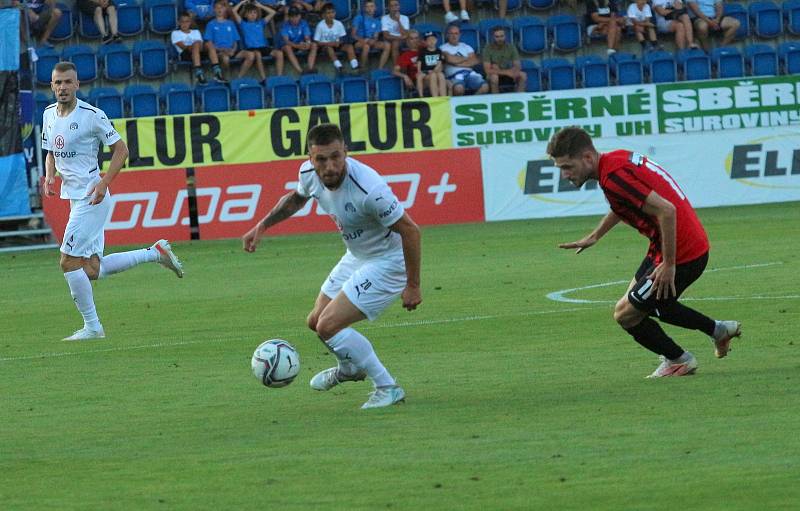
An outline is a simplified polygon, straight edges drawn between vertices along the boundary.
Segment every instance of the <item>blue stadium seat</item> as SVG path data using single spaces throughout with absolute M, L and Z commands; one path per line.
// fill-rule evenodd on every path
M 518 10 L 523 7 L 523 0 L 507 0 L 506 11 L 510 13 Z M 499 10 L 498 0 L 493 0 L 495 10 Z
M 547 33 L 546 26 L 542 20 L 533 16 L 520 16 L 513 19 L 513 26 L 518 47 L 521 52 L 529 54 L 538 54 L 544 52 L 547 48 Z
M 149 31 L 153 33 L 166 35 L 169 34 L 178 27 L 177 18 L 177 8 L 174 0 L 144 0 L 144 8 L 148 21 Z
M 419 0 L 399 0 L 400 4 L 400 8 L 401 14 L 408 16 L 412 20 L 418 16 L 421 12 Z
M 665 51 L 654 51 L 645 54 L 644 59 L 644 66 L 651 83 L 667 83 L 677 81 L 678 76 L 677 71 L 677 64 L 673 55 Z
M 54 67 L 61 59 L 60 53 L 56 49 L 45 47 L 40 47 L 35 49 L 39 59 L 34 63 L 35 69 L 35 77 L 37 82 L 42 85 L 48 85 L 51 83 L 52 71 Z
M 305 82 L 302 89 L 303 94 L 307 105 L 318 105 L 331 104 L 335 103 L 334 83 L 329 78 L 323 76 L 319 78 Z
M 339 80 L 339 92 L 340 102 L 344 103 L 369 102 L 369 83 L 364 77 L 344 77 Z
M 144 31 L 144 19 L 142 6 L 137 3 L 130 0 L 118 0 L 116 4 L 118 20 L 118 33 L 122 36 L 132 36 L 140 34 Z
M 403 99 L 403 92 L 404 88 L 402 80 L 396 76 L 389 75 L 374 79 L 375 101 L 390 101 Z
M 105 79 L 113 81 L 123 81 L 128 80 L 133 77 L 134 68 L 133 59 L 133 54 L 129 48 L 125 45 L 120 43 L 113 43 L 99 47 L 98 56 L 103 68 L 103 75 Z
M 271 101 L 272 108 L 294 107 L 300 105 L 300 91 L 297 82 L 293 79 L 287 76 L 274 76 L 267 78 L 266 91 Z
M 677 51 L 677 60 L 679 67 L 679 75 L 682 75 L 684 79 L 689 81 L 711 79 L 711 60 L 702 49 L 696 48 L 689 48 Z
M 768 0 L 749 3 L 748 10 L 753 26 L 753 33 L 760 38 L 772 38 L 780 36 L 783 30 L 783 18 L 780 10 L 776 4 Z
M 541 77 L 541 71 L 537 65 L 532 60 L 526 59 L 521 59 L 521 70 L 527 74 L 526 88 L 526 92 L 538 92 L 542 90 Z
M 528 0 L 527 3 L 528 7 L 533 10 L 548 10 L 552 8 L 556 5 L 556 0 Z
M 200 110 L 203 112 L 222 112 L 229 111 L 231 107 L 230 91 L 228 87 L 224 85 L 215 83 L 197 86 L 195 89 L 196 94 L 199 98 L 200 102 Z
M 336 19 L 340 21 L 345 22 L 349 20 L 353 17 L 351 2 L 348 0 L 328 0 L 334 5 L 336 12 Z M 346 27 L 349 24 L 345 23 Z M 275 8 L 274 4 L 272 7 Z M 312 31 L 313 33 L 313 26 Z
M 750 32 L 750 26 L 749 17 L 746 9 L 741 4 L 730 2 L 725 2 L 723 5 L 723 12 L 725 16 L 730 16 L 738 20 L 740 24 L 735 36 L 735 40 L 741 40 L 747 38 Z
M 58 3 L 57 6 L 62 13 L 62 15 L 58 23 L 51 33 L 49 40 L 54 41 L 61 41 L 70 39 L 73 35 L 74 31 L 74 24 L 73 11 L 65 3 Z
M 124 91 L 124 96 L 129 109 L 131 117 L 137 117 L 154 116 L 159 115 L 159 101 L 158 96 L 151 86 L 145 85 L 128 85 Z
M 41 92 L 36 92 L 34 96 L 35 106 L 35 114 L 34 123 L 41 126 L 43 117 L 43 113 L 46 107 L 51 104 L 55 103 L 55 98 L 51 96 L 46 95 Z
M 744 60 L 740 51 L 734 47 L 719 47 L 712 50 L 711 55 L 711 60 L 716 72 L 718 78 L 731 78 L 742 77 L 745 75 Z
M 575 62 L 581 81 L 582 87 L 586 88 L 597 87 L 606 87 L 610 84 L 609 71 L 609 65 L 603 58 L 596 55 L 590 55 L 586 56 L 580 56 L 576 58 Z
M 753 76 L 773 76 L 778 74 L 778 60 L 776 50 L 769 45 L 765 44 L 753 44 L 745 47 L 745 58 L 748 70 L 748 75 Z
M 800 36 L 800 0 L 786 0 L 782 6 L 783 15 L 785 22 L 787 32 L 796 36 Z
M 159 95 L 164 105 L 164 113 L 167 115 L 181 115 L 194 113 L 195 109 L 195 101 L 194 94 L 190 86 L 185 83 L 163 83 L 159 89 Z
M 578 50 L 582 44 L 582 27 L 577 18 L 572 15 L 555 15 L 548 18 L 547 23 L 550 39 L 555 50 L 563 52 L 572 52 Z
M 472 47 L 477 54 L 480 54 L 481 48 L 479 30 L 478 26 L 468 23 L 461 23 L 460 28 L 461 34 L 460 41 L 465 43 Z M 446 27 L 445 32 L 446 34 Z
M 67 46 L 62 53 L 62 60 L 73 62 L 77 70 L 78 80 L 82 82 L 91 82 L 97 79 L 98 75 L 98 67 L 96 55 L 94 51 L 91 47 L 84 45 L 77 45 L 73 46 Z
M 425 33 L 430 31 L 436 34 L 437 38 L 437 47 L 442 45 L 445 42 L 443 33 L 443 29 L 441 25 L 434 23 L 415 23 L 412 28 L 416 29 L 420 34 L 420 38 Z
M 137 41 L 134 45 L 133 51 L 138 67 L 138 74 L 144 78 L 151 79 L 155 79 L 163 77 L 167 75 L 169 71 L 169 51 L 167 46 L 162 42 L 158 40 L 143 40 Z
M 79 35 L 84 38 L 89 39 L 96 39 L 101 38 L 101 34 L 92 17 L 78 10 L 78 19 Z
M 571 62 L 563 58 L 550 58 L 542 60 L 542 72 L 550 90 L 560 90 L 573 89 L 576 87 L 575 68 Z
M 780 44 L 778 50 L 782 72 L 787 75 L 796 74 L 800 74 L 800 41 L 790 41 Z
M 615 76 L 617 85 L 631 85 L 643 83 L 643 67 L 641 62 L 633 53 L 623 52 L 617 52 L 609 56 L 609 64 L 610 72 Z
M 251 78 L 238 78 L 231 81 L 231 93 L 234 98 L 237 110 L 255 110 L 265 108 L 264 90 L 260 83 L 255 79 Z
M 88 101 L 91 104 L 104 111 L 110 120 L 125 117 L 124 99 L 117 89 L 112 87 L 95 87 L 90 91 Z
M 478 25 L 481 43 L 481 48 L 485 45 L 493 42 L 493 37 L 490 32 L 495 26 L 502 26 L 506 34 L 506 43 L 514 45 L 514 35 L 513 26 L 511 22 L 507 20 L 498 18 L 490 18 L 481 20 Z

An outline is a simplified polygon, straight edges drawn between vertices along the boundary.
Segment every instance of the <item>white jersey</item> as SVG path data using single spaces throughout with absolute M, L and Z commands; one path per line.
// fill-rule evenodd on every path
M 652 13 L 649 5 L 645 3 L 641 11 L 636 3 L 632 3 L 628 8 L 627 13 L 627 17 L 631 19 L 636 21 L 643 22 L 648 21 L 652 17 Z
M 42 148 L 53 154 L 56 168 L 62 179 L 61 199 L 82 199 L 87 197 L 100 179 L 97 155 L 101 143 L 111 146 L 121 138 L 103 111 L 78 99 L 76 107 L 65 117 L 58 116 L 56 103 L 46 108 L 43 115 Z
M 313 197 L 332 218 L 340 232 L 349 252 L 359 259 L 367 259 L 385 256 L 402 255 L 402 241 L 400 235 L 388 228 L 403 216 L 404 208 L 383 178 L 372 168 L 350 157 L 346 158 L 346 177 L 338 189 L 332 190 L 325 188 L 309 160 L 300 166 L 297 193 L 304 197 Z
M 196 29 L 192 29 L 187 33 L 180 30 L 174 30 L 171 34 L 171 42 L 176 51 L 179 55 L 186 49 L 190 49 L 194 42 L 201 42 L 202 44 L 203 39 L 200 31 Z M 181 48 L 176 44 L 180 42 L 184 44 L 187 48 Z
M 326 43 L 334 42 L 338 42 L 347 35 L 345 28 L 341 21 L 334 19 L 331 27 L 328 26 L 324 20 L 320 21 L 315 28 L 314 41 Z

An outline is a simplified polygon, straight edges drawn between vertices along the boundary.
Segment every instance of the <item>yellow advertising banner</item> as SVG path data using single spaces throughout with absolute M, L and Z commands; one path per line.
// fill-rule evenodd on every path
M 114 120 L 114 125 L 128 145 L 130 155 L 124 170 L 137 170 L 262 162 L 301 158 L 306 154 L 305 139 L 308 130 L 318 124 L 332 122 L 341 126 L 349 150 L 354 153 L 400 152 L 452 148 L 450 98 L 427 98 L 392 102 L 358 103 L 248 111 L 241 111 Z M 111 158 L 110 148 L 102 147 L 100 158 L 101 168 L 105 171 Z

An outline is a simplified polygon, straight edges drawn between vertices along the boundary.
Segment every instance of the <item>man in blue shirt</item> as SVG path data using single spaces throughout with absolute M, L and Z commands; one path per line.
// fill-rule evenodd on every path
M 354 42 L 355 49 L 360 52 L 360 65 L 361 69 L 366 69 L 369 53 L 373 48 L 378 49 L 382 51 L 379 62 L 378 68 L 382 69 L 386 64 L 390 55 L 391 45 L 380 39 L 382 34 L 381 19 L 375 15 L 376 11 L 376 5 L 374 0 L 366 0 L 363 5 L 363 12 L 355 17 L 352 24 L 351 32 L 351 36 Z
M 740 26 L 740 22 L 736 18 L 723 15 L 723 9 L 722 0 L 688 0 L 688 7 L 690 12 L 693 16 L 693 22 L 694 30 L 703 48 L 707 53 L 710 49 L 710 45 L 709 34 L 722 34 L 723 38 L 719 46 L 729 46 L 734 40 L 736 33 Z
M 283 42 L 283 51 L 293 68 L 299 73 L 303 71 L 297 59 L 296 52 L 308 52 L 311 48 L 311 32 L 308 23 L 301 16 L 300 10 L 293 6 L 288 10 L 288 20 L 281 25 L 280 36 Z

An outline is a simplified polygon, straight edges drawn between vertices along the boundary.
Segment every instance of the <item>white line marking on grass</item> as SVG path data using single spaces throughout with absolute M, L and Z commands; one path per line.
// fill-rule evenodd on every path
M 546 297 L 551 300 L 564 303 L 587 304 L 616 303 L 616 300 L 589 300 L 585 299 L 569 298 L 563 295 L 578 291 L 628 283 L 631 280 L 619 280 L 555 291 L 547 294 Z M 770 297 L 759 295 L 755 296 L 725 297 L 691 298 L 685 298 L 684 301 L 715 301 L 751 299 L 793 299 L 798 297 L 794 295 L 778 296 Z M 781 262 L 768 262 L 709 269 L 704 273 L 711 273 L 721 271 L 730 271 L 744 269 L 758 268 L 784 264 Z

